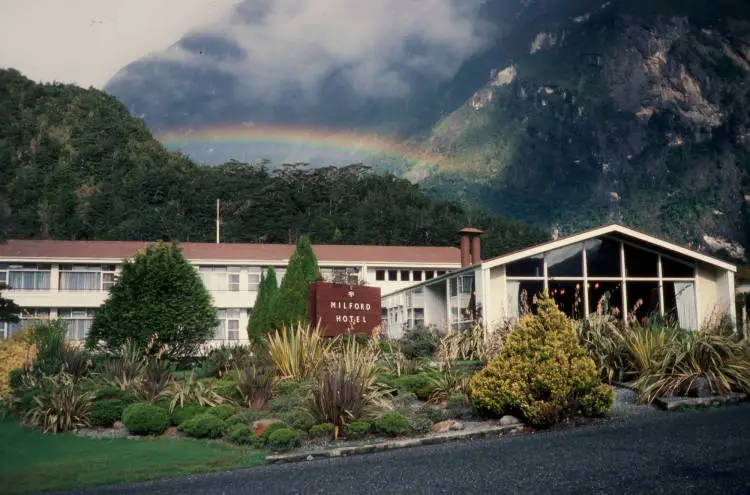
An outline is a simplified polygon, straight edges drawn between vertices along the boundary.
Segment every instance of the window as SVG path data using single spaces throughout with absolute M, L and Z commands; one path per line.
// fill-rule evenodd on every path
M 509 280 L 507 283 L 507 293 L 508 303 L 507 307 L 509 312 L 508 316 L 517 318 L 524 314 L 535 311 L 536 301 L 536 297 L 542 293 L 544 289 L 544 282 L 527 280 L 521 281 L 515 281 Z
M 458 295 L 458 291 L 457 287 L 458 279 L 456 278 L 450 278 L 449 281 L 449 292 L 451 297 L 455 297 Z
M 338 284 L 342 284 L 357 285 L 359 282 L 359 269 L 355 267 L 338 267 L 332 269 L 332 282 Z
M 470 294 L 473 292 L 474 276 L 473 274 L 471 275 L 465 275 L 461 277 L 461 286 L 460 290 L 462 294 Z
M 434 271 L 430 270 L 426 271 L 425 272 L 425 278 L 426 280 L 430 280 L 434 278 L 435 276 L 435 275 Z
M 252 292 L 258 291 L 260 283 L 261 277 L 261 272 L 260 268 L 256 267 L 250 267 L 248 275 L 248 290 Z
M 629 244 L 625 243 L 624 247 L 625 255 L 626 273 L 627 277 L 641 277 L 645 278 L 649 277 L 656 278 L 658 275 L 657 271 L 658 261 L 658 257 L 656 253 L 637 248 Z M 628 301 L 632 300 L 628 292 Z
M 113 266 L 111 271 L 104 271 L 102 274 L 102 290 L 109 291 L 115 283 L 115 271 Z
M 658 282 L 634 282 L 628 281 L 626 286 L 627 292 L 628 313 L 633 315 L 637 320 L 642 323 L 652 315 L 660 313 L 659 302 L 659 289 Z
M 235 341 L 239 340 L 240 317 L 241 309 L 235 308 L 233 309 L 222 309 L 218 310 L 218 317 L 220 322 L 215 331 L 214 340 L 226 340 Z
M 441 270 L 439 270 L 435 273 L 437 273 L 437 277 L 439 277 L 445 275 L 446 272 Z
M 508 264 L 506 269 L 508 277 L 544 277 L 543 268 L 543 254 L 531 257 L 522 259 Z
M 621 317 L 623 308 L 622 301 L 622 283 L 619 281 L 589 281 L 588 286 L 589 308 L 589 312 L 604 315 L 618 316 Z
M 276 271 L 277 284 L 280 286 L 286 272 L 285 268 L 276 267 L 275 271 Z
M 58 317 L 68 326 L 67 340 L 85 340 L 93 322 L 93 318 L 96 310 L 92 308 L 60 308 L 58 311 Z
M 584 315 L 584 294 L 582 281 L 549 281 L 549 294 L 554 300 L 560 310 L 570 317 L 576 319 L 581 319 Z
M 241 268 L 237 266 L 229 266 L 228 269 L 228 276 L 227 280 L 228 286 L 228 291 L 239 292 L 240 288 L 240 274 Z
M 50 290 L 51 269 L 50 265 L 9 265 L 8 282 L 9 287 L 14 290 Z
M 398 271 L 396 270 L 389 270 L 388 273 L 388 280 L 391 281 L 397 281 L 398 279 Z
M 545 254 L 547 265 L 548 277 L 583 277 L 583 265 L 582 244 L 576 244 L 551 251 Z
M 375 275 L 376 280 L 379 281 L 384 281 L 385 279 L 385 270 L 376 270 Z
M 586 251 L 587 273 L 588 277 L 621 277 L 620 242 L 609 238 L 586 240 L 585 247 Z
M 241 267 L 235 266 L 199 266 L 199 273 L 206 288 L 211 291 L 240 291 L 240 286 L 239 276 L 240 278 Z
M 19 316 L 21 320 L 17 323 L 7 323 L 7 336 L 9 337 L 22 330 L 27 326 L 36 322 L 49 319 L 50 313 L 48 308 L 24 308 Z
M 668 278 L 693 278 L 695 275 L 695 270 L 693 265 L 679 261 L 674 260 L 668 257 L 662 256 L 661 260 L 662 264 L 662 276 Z
M 691 281 L 677 282 L 668 281 L 663 283 L 665 315 L 674 321 L 677 321 L 680 327 L 689 330 L 698 330 L 698 326 L 695 293 L 695 283 Z
M 61 265 L 59 269 L 59 290 L 64 291 L 97 291 L 101 290 L 102 284 L 102 266 L 68 265 Z
M 415 281 L 422 281 L 423 277 L 422 276 L 422 271 L 416 270 L 415 269 L 412 273 L 412 280 Z
M 410 273 L 412 273 L 408 270 L 401 270 L 400 273 L 401 277 L 401 281 L 410 281 Z

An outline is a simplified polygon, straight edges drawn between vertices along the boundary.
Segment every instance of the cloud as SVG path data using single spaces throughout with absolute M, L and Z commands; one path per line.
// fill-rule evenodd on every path
M 238 91 L 271 96 L 299 88 L 314 95 L 317 87 L 334 73 L 346 79 L 359 95 L 379 97 L 402 97 L 411 89 L 410 75 L 418 74 L 440 80 L 446 79 L 455 73 L 463 60 L 481 48 L 487 40 L 489 28 L 478 16 L 483 0 L 245 0 L 234 8 L 233 13 L 192 32 L 193 39 L 220 37 L 234 45 L 233 56 L 226 56 L 227 50 L 195 50 L 195 43 L 182 42 L 159 56 L 205 67 L 210 63 L 223 72 L 234 74 L 241 83 Z

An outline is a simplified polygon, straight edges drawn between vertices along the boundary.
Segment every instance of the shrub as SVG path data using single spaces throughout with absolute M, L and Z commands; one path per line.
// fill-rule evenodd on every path
M 475 416 L 474 411 L 469 400 L 465 394 L 454 394 L 447 399 L 445 411 L 444 413 L 447 418 L 456 419 L 470 419 Z
M 296 411 L 299 408 L 303 401 L 303 397 L 294 394 L 275 397 L 269 401 L 268 406 L 271 411 L 278 414 L 283 413 L 288 413 Z
M 266 427 L 261 435 L 261 439 L 264 444 L 266 443 L 270 435 L 276 431 L 282 429 L 286 429 L 290 427 L 287 424 L 281 421 L 278 421 L 271 424 Z
M 23 382 L 26 371 L 24 368 L 19 368 L 9 371 L 9 384 L 11 391 L 15 391 L 20 390 L 23 386 Z
M 277 393 L 282 396 L 287 395 L 293 395 L 304 396 L 311 390 L 313 383 L 310 381 L 302 381 L 284 380 L 278 382 L 275 387 Z
M 178 429 L 183 432 L 188 436 L 194 438 L 219 438 L 223 436 L 226 429 L 226 425 L 223 420 L 212 414 L 203 413 L 194 416 L 181 424 Z
M 299 432 L 295 430 L 287 428 L 282 428 L 272 432 L 268 437 L 266 445 L 275 450 L 289 450 L 301 446 L 301 436 Z
M 66 344 L 61 347 L 60 354 L 61 369 L 68 373 L 76 379 L 82 378 L 87 375 L 91 367 L 91 355 L 84 350 L 69 344 Z
M 271 329 L 272 322 L 273 317 L 272 312 L 275 308 L 278 289 L 278 284 L 276 274 L 274 267 L 269 267 L 266 273 L 261 275 L 258 291 L 248 325 L 248 336 L 255 346 L 260 347 L 264 345 L 264 339 L 266 335 Z
M 249 346 L 237 345 L 227 345 L 222 343 L 220 347 L 213 348 L 208 353 L 203 362 L 203 373 L 205 377 L 211 377 L 220 378 L 230 373 L 234 368 L 247 366 L 251 359 L 251 350 Z
M 226 426 L 231 427 L 237 425 L 243 425 L 247 426 L 250 421 L 245 413 L 236 413 L 231 416 L 225 420 Z
M 213 383 L 200 381 L 195 378 L 195 374 L 192 372 L 185 380 L 177 381 L 172 381 L 165 391 L 165 395 L 170 398 L 170 408 L 173 409 L 178 405 L 183 406 L 187 403 L 196 403 L 203 406 L 214 406 L 221 403 L 226 399 L 217 392 L 217 386 Z
M 241 367 L 236 368 L 235 372 L 236 388 L 240 394 L 242 403 L 249 408 L 257 410 L 263 409 L 271 398 L 275 378 L 273 370 L 269 367 L 259 367 L 252 363 L 248 363 Z
M 209 408 L 195 404 L 186 404 L 180 407 L 175 407 L 171 414 L 171 424 L 174 426 L 180 426 L 181 424 L 199 414 L 206 414 L 209 410 Z
M 41 321 L 37 322 L 29 327 L 29 342 L 35 346 L 36 350 L 36 357 L 34 361 L 34 367 L 40 372 L 45 375 L 55 375 L 61 372 L 63 365 L 61 355 L 65 348 L 65 341 L 67 333 L 67 327 L 62 320 L 54 319 L 55 320 Z M 77 376 L 70 374 L 72 378 L 77 378 Z
M 217 315 L 210 296 L 201 279 L 196 268 L 185 259 L 178 245 L 159 242 L 139 251 L 132 260 L 123 260 L 121 271 L 110 291 L 106 301 L 97 311 L 87 338 L 87 347 L 96 348 L 100 343 L 108 349 L 117 349 L 129 339 L 142 348 L 150 347 L 165 350 L 165 357 L 178 358 L 195 354 L 199 348 L 212 334 L 218 323 Z
M 416 415 L 408 420 L 409 426 L 410 431 L 415 434 L 420 435 L 430 433 L 432 430 L 433 423 L 431 419 L 425 416 Z
M 609 386 L 601 383 L 593 388 L 579 399 L 579 414 L 588 417 L 603 417 L 607 415 L 615 399 L 614 390 Z
M 150 403 L 136 403 L 126 407 L 123 413 L 122 418 L 123 422 L 130 433 L 136 435 L 160 435 L 170 426 L 170 419 L 168 414 L 165 410 Z
M 414 394 L 420 399 L 425 400 L 429 398 L 432 384 L 432 377 L 427 374 L 422 373 L 414 375 L 407 375 L 399 377 L 394 380 L 394 384 L 399 393 L 405 392 Z
M 277 368 L 282 379 L 293 380 L 308 380 L 316 378 L 335 344 L 335 339 L 325 343 L 320 327 L 303 326 L 299 324 L 294 330 L 283 326 L 281 330 L 266 336 L 265 341 L 268 354 Z
M 25 413 L 25 420 L 30 424 L 40 429 L 44 432 L 50 432 L 54 433 L 70 431 L 90 424 L 90 406 L 93 399 L 93 394 L 89 392 L 82 392 L 77 388 L 75 379 L 67 373 L 62 372 L 58 375 L 43 378 L 43 385 L 35 390 L 33 398 L 35 404 Z
M 416 395 L 410 392 L 405 392 L 398 395 L 392 399 L 392 405 L 395 410 L 404 411 L 410 411 L 413 404 L 419 400 Z
M 347 437 L 353 439 L 360 439 L 365 437 L 370 430 L 372 426 L 371 422 L 364 420 L 358 420 L 350 423 L 346 425 L 345 430 Z
M 334 425 L 331 423 L 325 423 L 312 426 L 309 431 L 310 437 L 315 438 L 332 437 L 334 430 Z
M 121 420 L 124 410 L 129 404 L 123 400 L 117 399 L 104 399 L 91 404 L 90 409 L 90 421 L 93 426 L 104 427 L 112 426 L 116 422 Z
M 267 323 L 270 328 L 279 328 L 285 325 L 293 325 L 304 324 L 308 319 L 308 284 L 320 278 L 320 273 L 317 260 L 308 237 L 303 235 L 297 241 L 294 253 L 290 256 L 286 271 L 274 300 L 271 305 Z
M 435 376 L 429 377 L 429 381 L 424 390 L 429 391 L 428 397 L 430 401 L 437 402 L 445 400 L 452 395 L 459 394 L 466 394 L 468 391 L 468 385 L 470 377 L 454 368 L 448 368 L 445 372 Z
M 102 388 L 95 391 L 95 400 L 98 401 L 102 400 L 117 399 L 129 403 L 135 402 L 136 398 L 134 394 L 130 391 L 121 389 L 117 387 L 108 386 Z
M 253 433 L 250 429 L 247 424 L 234 424 L 229 427 L 227 435 L 227 439 L 232 442 L 243 445 L 252 444 L 254 443 L 255 437 Z
M 401 346 L 403 354 L 409 359 L 413 359 L 427 357 L 431 357 L 435 352 L 438 346 L 438 337 L 431 331 L 424 327 L 417 327 L 409 329 L 405 332 L 401 340 Z
M 410 425 L 408 419 L 402 414 L 395 412 L 391 412 L 383 415 L 375 421 L 375 428 L 380 432 L 389 436 L 397 436 L 402 434 L 408 430 Z
M 137 389 L 141 382 L 145 364 L 141 348 L 131 340 L 127 339 L 119 348 L 113 351 L 101 361 L 101 367 L 99 374 L 111 385 L 121 389 Z
M 445 420 L 447 416 L 448 409 L 446 408 L 445 410 L 438 406 L 431 404 L 426 404 L 418 410 L 418 414 L 425 417 L 429 418 L 432 422 L 439 422 Z
M 142 379 L 140 383 L 140 389 L 141 393 L 146 399 L 151 400 L 161 395 L 165 390 L 172 377 L 173 365 L 168 361 L 157 356 L 147 359 L 143 368 Z
M 23 369 L 25 364 L 29 362 L 31 358 L 30 353 L 31 348 L 28 342 L 28 331 L 24 330 L 13 335 L 6 339 L 0 340 L 0 398 L 11 395 L 12 390 L 10 380 L 10 375 L 13 370 L 19 369 Z
M 452 332 L 446 335 L 440 339 L 435 356 L 437 360 L 445 362 L 451 362 L 461 360 L 476 360 L 483 361 L 487 356 L 487 351 L 485 342 L 484 327 L 480 325 L 474 325 L 464 331 Z
M 548 426 L 571 416 L 576 412 L 579 399 L 591 391 L 599 382 L 598 372 L 595 364 L 578 343 L 576 336 L 566 315 L 559 310 L 551 298 L 541 296 L 537 305 L 537 315 L 526 314 L 522 317 L 516 330 L 510 334 L 500 356 L 492 359 L 484 369 L 470 379 L 471 400 L 474 406 L 481 412 L 493 415 L 520 414 L 533 426 Z
M 230 417 L 234 414 L 234 409 L 231 405 L 227 404 L 222 404 L 209 408 L 207 412 L 215 416 L 224 421 Z
M 613 316 L 596 313 L 586 319 L 576 323 L 575 327 L 579 341 L 589 355 L 594 361 L 602 378 L 609 382 L 613 380 L 623 380 L 626 372 L 630 370 L 628 355 L 628 336 L 629 330 L 623 326 L 622 322 Z
M 310 431 L 315 424 L 314 419 L 308 414 L 304 414 L 296 418 L 296 420 L 291 423 L 293 428 L 302 431 L 306 432 L 310 432 Z

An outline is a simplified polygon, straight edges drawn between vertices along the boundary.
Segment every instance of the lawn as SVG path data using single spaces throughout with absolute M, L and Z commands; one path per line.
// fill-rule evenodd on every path
M 45 435 L 33 430 L 21 427 L 17 421 L 0 422 L 0 457 L 3 461 L 0 465 L 0 493 L 20 493 L 24 492 L 85 487 L 98 485 L 141 481 L 151 479 L 187 475 L 195 473 L 255 466 L 265 463 L 264 453 L 246 448 L 234 447 L 223 443 L 185 439 L 92 439 L 80 437 L 71 434 Z

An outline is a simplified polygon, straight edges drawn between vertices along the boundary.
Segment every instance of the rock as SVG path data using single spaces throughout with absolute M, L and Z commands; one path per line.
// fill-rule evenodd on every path
M 432 432 L 446 432 L 452 429 L 457 422 L 452 420 L 446 420 L 434 424 L 432 427 Z
M 165 437 L 175 437 L 183 435 L 177 430 L 177 427 L 171 426 L 163 433 L 164 438 Z
M 499 424 L 502 426 L 508 426 L 520 424 L 522 423 L 522 421 L 516 417 L 511 415 L 505 415 L 500 419 Z
M 698 377 L 693 381 L 687 394 L 690 397 L 697 397 L 701 398 L 706 397 L 710 397 L 714 395 L 708 380 L 704 377 Z
M 263 432 L 268 426 L 280 420 L 276 418 L 264 418 L 266 419 L 261 419 L 253 423 L 251 427 L 254 431 L 254 436 L 260 436 Z
M 306 457 L 306 460 L 311 461 L 315 458 L 310 454 Z
M 465 427 L 463 423 L 457 421 L 452 425 L 451 425 L 449 429 L 452 431 L 459 431 L 464 429 Z
M 118 430 L 125 429 L 125 426 L 123 422 L 121 421 L 116 421 L 113 426 L 113 428 Z

